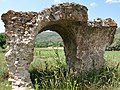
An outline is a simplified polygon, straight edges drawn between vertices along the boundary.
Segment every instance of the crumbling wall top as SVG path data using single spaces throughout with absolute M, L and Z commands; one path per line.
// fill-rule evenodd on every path
M 18 21 L 22 21 L 20 20 L 21 16 L 23 20 L 25 21 L 27 21 L 23 23 L 25 23 L 28 21 L 29 21 L 34 17 L 36 16 L 39 20 L 46 21 L 51 21 L 62 20 L 66 19 L 64 20 L 69 20 L 80 21 L 87 22 L 88 18 L 87 11 L 88 10 L 87 7 L 84 6 L 79 4 L 73 3 L 61 3 L 63 4 L 54 5 L 53 4 L 51 8 L 44 9 L 43 11 L 36 13 L 38 12 L 16 12 L 12 10 L 10 10 L 6 13 L 2 15 L 2 20 L 6 23 L 9 21 L 17 19 Z
M 88 26 L 95 27 L 102 27 L 100 26 L 105 27 L 115 27 L 116 29 L 117 25 L 117 24 L 113 19 L 109 18 L 104 19 L 98 18 L 97 18 L 92 21 L 88 21 Z
M 44 20 L 44 18 L 48 19 L 48 17 L 51 21 L 51 19 L 54 20 L 60 20 L 64 19 L 69 20 L 82 21 L 87 22 L 88 18 L 87 13 L 88 10 L 87 7 L 84 6 L 79 4 L 73 3 L 61 3 L 63 4 L 53 5 L 51 6 L 53 7 L 44 10 L 41 12 L 40 13 L 40 14 Z

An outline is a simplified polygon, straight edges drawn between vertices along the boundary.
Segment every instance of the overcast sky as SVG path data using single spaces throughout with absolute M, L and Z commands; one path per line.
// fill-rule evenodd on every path
M 23 11 L 34 11 L 38 12 L 42 10 L 43 9 L 50 7 L 51 5 L 60 3 L 65 2 L 76 2 L 81 4 L 87 6 L 88 10 L 88 16 L 90 20 L 92 20 L 96 18 L 107 18 L 109 17 L 113 19 L 117 22 L 119 28 L 120 26 L 120 0 L 0 0 L 0 18 L 2 14 L 2 13 L 6 13 L 8 10 Z M 4 24 L 1 20 L 1 17 L 0 19 L 0 32 L 4 32 Z

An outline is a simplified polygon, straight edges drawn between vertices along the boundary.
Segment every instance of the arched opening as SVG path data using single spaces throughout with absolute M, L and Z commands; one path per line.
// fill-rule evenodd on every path
M 37 35 L 35 40 L 34 47 L 34 55 L 33 62 L 31 64 L 32 68 L 31 66 L 31 69 L 36 69 L 38 71 L 43 71 L 47 69 L 47 70 L 51 71 L 59 67 L 59 68 L 66 65 L 66 63 L 64 51 L 64 46 L 63 41 L 61 37 L 57 32 L 49 30 L 44 30 L 46 31 L 43 31 Z
M 76 32 L 69 27 L 73 24 L 77 24 L 75 23 L 77 22 L 69 21 L 69 24 L 67 23 L 68 21 L 64 21 L 64 24 L 63 22 L 62 24 L 63 21 L 58 21 L 56 22 L 50 22 L 47 24 L 45 25 L 47 26 L 41 25 L 44 26 L 39 32 L 40 33 L 47 30 L 53 31 L 59 34 L 63 41 L 64 47 L 65 57 L 67 65 L 69 65 L 69 67 L 74 67 L 73 64 L 75 64 L 77 59 L 76 56 L 76 52 L 77 54 L 76 50 L 77 50 L 76 35 L 75 37 L 76 33 Z
M 41 29 L 38 34 L 37 33 L 36 39 L 38 39 L 39 35 L 46 33 L 45 31 L 47 31 L 47 33 L 53 32 L 53 33 L 58 35 L 59 37 L 57 38 L 61 38 L 63 40 L 62 43 L 64 44 L 63 47 L 59 47 L 61 46 L 60 43 L 62 42 L 56 42 L 57 46 L 56 44 L 54 48 L 54 42 L 47 42 L 47 43 L 42 41 L 42 40 L 39 42 L 38 47 L 39 47 L 41 48 L 37 48 L 37 46 L 36 46 L 35 46 L 34 51 L 34 57 L 33 61 L 30 66 L 30 69 L 32 69 L 31 79 L 34 85 L 36 83 L 35 79 L 38 78 L 38 82 L 40 83 L 42 82 L 40 78 L 45 78 L 41 76 L 50 76 L 50 77 L 54 76 L 54 72 L 58 72 L 60 70 L 64 70 L 61 72 L 66 72 L 67 69 L 68 71 L 68 67 L 74 67 L 73 65 L 77 63 L 75 62 L 77 58 L 76 57 L 76 43 L 74 33 L 73 31 L 66 27 L 67 28 L 64 28 L 58 24 L 54 24 L 52 25 L 48 25 Z M 46 30 L 50 30 L 50 32 L 49 32 Z M 43 45 L 39 45 L 41 44 L 45 44 L 42 46 Z M 37 43 L 35 41 L 35 44 Z M 49 39 L 48 41 L 50 41 Z M 52 43 L 52 47 L 51 45 Z M 49 46 L 50 44 L 50 48 Z

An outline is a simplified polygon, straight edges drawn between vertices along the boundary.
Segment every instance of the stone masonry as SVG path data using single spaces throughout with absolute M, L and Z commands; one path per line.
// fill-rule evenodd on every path
M 98 70 L 104 65 L 104 61 L 103 54 L 104 56 L 105 47 L 113 42 L 114 35 L 117 27 L 117 25 L 114 20 L 110 18 L 104 19 L 99 18 L 95 19 L 92 21 L 88 21 L 88 17 L 87 13 L 88 9 L 84 6 L 76 3 L 61 3 L 63 4 L 54 5 L 49 8 L 44 10 L 40 12 L 17 12 L 10 10 L 2 15 L 2 19 L 5 25 L 5 30 L 7 38 L 6 43 L 7 41 L 7 51 L 5 55 L 8 64 L 9 74 L 9 79 L 7 79 L 11 82 L 13 90 L 25 90 L 25 87 L 31 87 L 32 85 L 29 72 L 28 71 L 29 66 L 33 59 L 34 44 L 36 36 L 43 31 L 48 30 L 54 31 L 58 33 L 62 38 L 64 43 L 64 48 L 66 59 L 70 72 L 71 73 L 87 72 L 92 70 L 94 69 Z

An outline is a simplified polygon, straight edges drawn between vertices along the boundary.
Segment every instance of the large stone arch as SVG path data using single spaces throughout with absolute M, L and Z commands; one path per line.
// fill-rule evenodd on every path
M 49 8 L 37 13 L 38 12 L 17 12 L 10 10 L 2 15 L 2 19 L 5 24 L 5 30 L 7 38 L 6 43 L 7 41 L 7 53 L 5 54 L 7 62 L 8 62 L 9 74 L 9 79 L 12 83 L 12 88 L 25 87 L 29 87 L 27 86 L 31 85 L 30 75 L 28 71 L 29 64 L 30 64 L 33 59 L 34 41 L 37 34 L 47 29 L 49 29 L 55 31 L 63 38 L 65 55 L 66 57 L 66 61 L 69 67 L 70 73 L 74 73 L 85 72 L 95 69 L 98 70 L 104 65 L 104 60 L 103 56 L 105 49 L 106 45 L 108 45 L 112 43 L 117 26 L 117 24 L 111 18 L 103 19 L 99 18 L 95 19 L 92 21 L 88 21 L 87 8 L 84 6 L 79 4 L 73 3 L 61 3 L 63 4 L 54 5 Z

